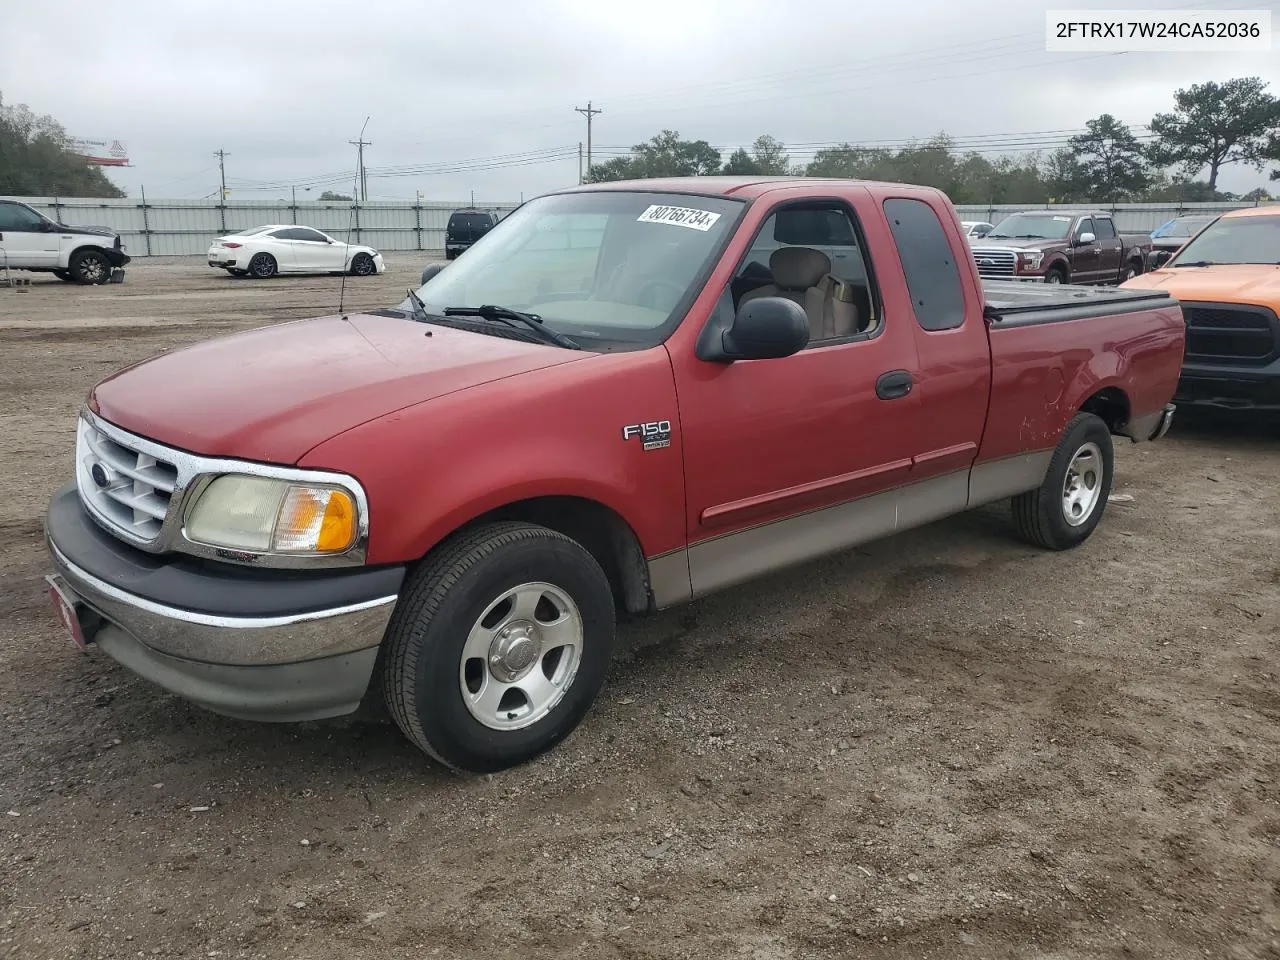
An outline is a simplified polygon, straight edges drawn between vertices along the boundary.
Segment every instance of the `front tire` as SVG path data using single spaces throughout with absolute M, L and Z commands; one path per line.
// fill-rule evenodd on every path
M 385 701 L 397 725 L 416 746 L 451 769 L 480 773 L 501 770 L 526 762 L 557 744 L 578 726 L 602 688 L 615 643 L 615 615 L 611 587 L 598 562 L 580 544 L 546 527 L 503 521 L 460 533 L 435 550 L 410 577 L 388 629 L 380 677 Z
M 90 285 L 97 285 L 106 283 L 110 279 L 111 269 L 105 254 L 96 250 L 81 250 L 74 254 L 69 263 L 68 273 L 75 282 Z
M 263 252 L 253 255 L 248 266 L 248 273 L 256 279 L 266 279 L 276 276 L 278 269 L 278 264 L 273 256 Z
M 1054 267 L 1046 272 L 1045 278 L 1045 282 L 1051 284 L 1064 284 L 1068 282 L 1065 271 L 1058 267 Z
M 1012 506 L 1014 523 L 1020 536 L 1033 545 L 1052 550 L 1065 550 L 1079 545 L 1089 537 L 1102 518 L 1111 491 L 1114 462 L 1114 453 L 1110 430 L 1102 418 L 1090 413 L 1079 413 L 1069 423 L 1052 458 L 1044 480 L 1038 489 L 1013 497 Z
M 372 257 L 366 253 L 359 253 L 353 259 L 351 265 L 351 273 L 356 276 L 368 276 L 376 272 L 376 265 Z

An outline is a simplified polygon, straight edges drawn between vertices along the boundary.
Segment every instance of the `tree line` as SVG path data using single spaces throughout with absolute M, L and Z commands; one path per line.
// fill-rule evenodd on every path
M 125 193 L 108 179 L 102 170 L 74 152 L 72 142 L 65 129 L 50 116 L 34 114 L 26 105 L 6 105 L 0 95 L 0 195 L 24 196 L 102 197 L 107 198 L 124 197 Z
M 1266 83 L 1256 76 L 1194 85 L 1175 91 L 1172 110 L 1156 114 L 1149 124 L 1150 136 L 1140 138 L 1108 112 L 1087 122 L 1085 130 L 1054 151 L 990 158 L 977 151 L 960 149 L 946 133 L 897 149 L 860 146 L 848 142 L 817 151 L 808 164 L 793 164 L 784 144 L 770 135 L 759 136 L 750 148 L 734 149 L 727 158 L 706 140 L 684 140 L 677 131 L 666 130 L 631 148 L 630 155 L 591 165 L 586 177 L 589 182 L 677 176 L 736 175 L 783 175 L 866 179 L 919 184 L 942 189 L 954 203 L 1188 202 L 1271 199 L 1262 187 L 1241 196 L 1217 189 L 1222 168 L 1238 164 L 1261 170 L 1270 162 L 1280 163 L 1280 99 L 1268 92 Z M 1279 169 L 1271 171 L 1270 180 L 1280 180 Z

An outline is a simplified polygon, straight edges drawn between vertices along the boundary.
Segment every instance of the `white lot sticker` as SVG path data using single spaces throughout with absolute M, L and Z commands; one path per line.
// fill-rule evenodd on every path
M 1069 221 L 1072 217 L 1058 215 L 1052 217 L 1053 220 L 1058 221 Z
M 637 218 L 637 222 L 661 223 L 678 225 L 702 231 L 708 231 L 720 217 L 720 213 L 689 208 L 660 205 L 651 205 Z

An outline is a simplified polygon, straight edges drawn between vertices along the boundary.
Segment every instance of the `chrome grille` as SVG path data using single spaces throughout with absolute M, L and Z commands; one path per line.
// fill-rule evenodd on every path
M 1015 275 L 1016 254 L 1013 250 L 999 249 L 992 249 L 977 247 L 972 250 L 980 278 L 999 279 L 1010 278 Z
M 132 447 L 124 434 L 110 436 L 82 417 L 77 428 L 76 477 L 80 497 L 93 515 L 127 540 L 142 544 L 154 542 L 160 535 L 179 478 L 176 465 Z

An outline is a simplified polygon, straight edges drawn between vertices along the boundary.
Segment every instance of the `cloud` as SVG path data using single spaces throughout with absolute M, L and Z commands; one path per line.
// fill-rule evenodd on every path
M 601 109 L 593 134 L 598 160 L 667 128 L 730 147 L 767 132 L 793 145 L 799 159 L 826 141 L 903 141 L 945 131 L 959 136 L 1077 129 L 1104 110 L 1136 124 L 1169 107 L 1174 88 L 1194 82 L 1257 73 L 1280 91 L 1280 62 L 1273 55 L 1129 54 L 1117 57 L 1044 51 L 1044 10 L 1073 6 L 1065 0 L 1005 4 L 987 0 L 918 0 L 908 8 L 813 0 L 802 9 L 751 0 L 726 5 L 688 0 L 650 0 L 643 7 L 574 0 L 448 4 L 275 1 L 254 6 L 252 16 L 218 17 L 212 7 L 147 0 L 117 0 L 109 18 L 70 18 L 55 4 L 24 4 L 6 13 L 0 93 L 59 119 L 74 135 L 125 141 L 134 166 L 110 175 L 133 194 L 145 183 L 149 196 L 201 196 L 218 190 L 215 149 L 227 150 L 227 174 L 238 196 L 274 199 L 292 182 L 349 190 L 354 176 L 356 137 L 366 117 L 370 195 L 460 200 L 474 189 L 478 199 L 511 200 L 575 182 L 586 121 L 574 109 L 590 100 Z M 1224 186 L 1246 189 L 1266 177 L 1236 168 L 1224 173 Z M 1228 11 L 1244 0 L 1203 0 L 1194 7 Z M 1129 8 L 1157 5 L 1130 0 Z

